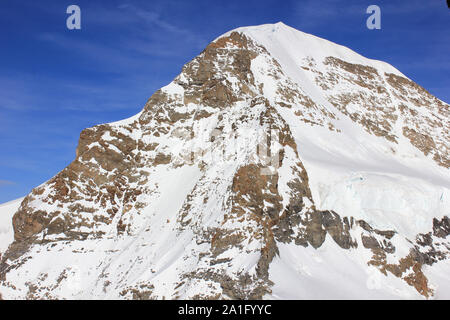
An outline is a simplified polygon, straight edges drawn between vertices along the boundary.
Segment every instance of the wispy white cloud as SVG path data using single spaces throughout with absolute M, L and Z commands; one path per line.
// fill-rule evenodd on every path
M 386 14 L 391 15 L 406 16 L 414 13 L 431 11 L 442 7 L 442 10 L 447 10 L 445 1 L 435 0 L 424 1 L 422 0 L 398 1 L 380 1 L 375 3 L 356 0 L 341 1 L 341 0 L 307 0 L 303 1 L 297 1 L 294 6 L 294 16 L 299 19 L 298 23 L 304 27 L 333 26 L 338 26 L 342 27 L 342 23 L 339 23 L 339 20 L 346 19 L 359 16 L 363 18 L 366 14 L 367 7 L 372 4 L 377 4 L 380 8 L 383 16 Z
M 294 6 L 294 14 L 299 20 L 299 24 L 304 27 L 311 27 L 329 25 L 336 22 L 334 21 L 351 15 L 364 14 L 366 8 L 360 5 L 355 4 L 350 1 L 328 0 L 317 1 L 315 0 L 298 1 Z
M 186 26 L 182 26 L 180 21 L 174 22 L 163 19 L 161 13 L 130 4 L 124 4 L 117 7 L 91 7 L 83 8 L 83 25 L 99 28 L 99 30 L 115 31 L 115 37 L 113 41 L 102 41 L 101 36 L 94 39 L 69 37 L 62 34 L 47 33 L 38 36 L 42 40 L 54 43 L 71 50 L 75 49 L 93 58 L 100 57 L 109 63 L 113 61 L 122 65 L 132 66 L 142 62 L 142 57 L 136 57 L 131 54 L 143 54 L 147 56 L 186 56 L 186 49 L 203 49 L 209 42 L 196 32 L 189 30 Z M 99 12 L 95 16 L 92 12 Z
M 58 80 L 58 87 L 71 93 L 79 92 L 77 95 L 62 96 L 56 103 L 62 108 L 73 110 L 107 110 L 133 107 L 137 98 L 132 94 L 141 92 L 143 101 L 147 98 L 157 89 L 168 83 L 166 79 L 161 79 L 160 74 L 167 74 L 179 61 L 179 65 L 175 73 L 181 70 L 182 65 L 201 51 L 209 43 L 197 32 L 193 32 L 181 21 L 171 21 L 163 18 L 166 8 L 152 4 L 151 10 L 146 5 L 140 6 L 125 4 L 115 7 L 96 4 L 82 7 L 82 30 L 76 34 L 65 32 L 48 32 L 37 35 L 37 40 L 47 43 L 50 50 L 64 50 L 72 56 L 80 58 L 74 60 L 74 65 L 79 65 L 84 68 L 91 68 L 95 66 L 90 72 L 101 73 L 108 75 L 109 82 L 95 81 L 88 83 L 78 83 L 74 80 Z M 7 105 L 18 108 L 17 101 L 0 99 L 0 105 Z M 172 61 L 170 69 L 165 64 L 169 63 L 169 57 Z M 106 37 L 99 36 L 104 32 Z
M 150 32 L 152 31 L 157 33 L 155 34 L 161 34 L 159 31 L 161 30 L 169 34 L 180 37 L 182 38 L 184 42 L 188 42 L 192 44 L 197 47 L 205 45 L 205 40 L 197 33 L 180 26 L 175 23 L 166 21 L 167 20 L 162 19 L 160 14 L 156 12 L 137 7 L 132 5 L 127 4 L 119 7 L 129 14 L 139 18 L 143 22 L 147 24 L 147 29 L 146 31 Z M 155 26 L 159 30 L 155 30 Z
M 0 187 L 3 186 L 10 185 L 14 185 L 15 183 L 11 181 L 7 180 L 1 180 L 0 178 Z
M 431 0 L 427 1 L 419 0 L 411 0 L 407 1 L 385 1 L 378 4 L 383 11 L 383 13 L 394 14 L 410 14 L 418 12 L 421 12 L 438 8 L 442 7 L 443 10 L 447 9 L 446 5 L 444 0 Z

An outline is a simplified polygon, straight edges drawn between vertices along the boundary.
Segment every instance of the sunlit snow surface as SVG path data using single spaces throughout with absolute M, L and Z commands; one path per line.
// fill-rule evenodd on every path
M 412 240 L 419 233 L 426 233 L 432 230 L 432 218 L 450 215 L 450 173 L 415 148 L 399 133 L 400 141 L 393 153 L 390 142 L 369 134 L 345 116 L 334 124 L 342 132 L 338 134 L 322 127 L 313 127 L 298 121 L 291 110 L 278 108 L 288 123 L 299 148 L 299 153 L 308 172 L 310 186 L 316 206 L 323 210 L 333 210 L 341 214 L 364 220 L 376 228 L 395 230 Z M 413 288 L 396 289 L 395 283 L 400 284 L 400 280 L 392 275 L 386 277 L 373 268 L 368 268 L 366 264 L 369 257 L 362 258 L 363 253 L 358 250 L 343 251 L 328 237 L 324 245 L 318 249 L 279 244 L 280 255 L 271 266 L 271 278 L 276 283 L 273 298 L 407 298 L 418 297 Z M 317 60 L 331 55 L 349 62 L 372 66 L 378 70 L 405 76 L 387 63 L 365 58 L 349 49 L 278 23 L 274 25 L 259 27 L 251 27 L 240 29 L 264 46 L 277 60 L 290 77 L 296 80 L 309 95 L 331 110 L 335 110 L 325 98 L 321 90 L 298 65 L 300 60 L 311 55 Z M 439 287 L 437 298 L 449 297 L 450 293 L 450 263 L 446 260 L 430 267 L 424 266 L 431 275 L 431 282 Z M 261 73 L 259 80 L 271 90 L 270 79 Z M 270 91 L 265 95 L 273 98 Z
M 0 254 L 2 254 L 14 240 L 14 235 L 12 221 L 12 217 L 19 207 L 21 202 L 24 198 L 19 198 L 21 199 L 14 200 L 0 205 Z
M 264 54 L 251 61 L 251 67 L 256 83 L 263 85 L 264 95 L 277 109 L 289 126 L 298 147 L 298 152 L 309 176 L 309 183 L 315 205 L 319 210 L 333 210 L 341 215 L 366 220 L 372 227 L 382 230 L 394 230 L 398 232 L 392 239 L 398 257 L 407 255 L 410 247 L 405 238 L 413 240 L 417 234 L 432 231 L 432 219 L 450 215 L 450 177 L 449 170 L 439 166 L 416 148 L 400 133 L 401 128 L 394 128 L 399 143 L 395 145 L 385 139 L 370 134 L 331 105 L 323 91 L 309 74 L 299 67 L 304 58 L 312 57 L 319 61 L 330 55 L 348 62 L 371 66 L 380 71 L 405 76 L 393 67 L 383 62 L 367 59 L 349 49 L 280 24 L 236 29 L 267 49 L 271 57 L 275 58 L 288 78 L 295 82 L 316 104 L 339 115 L 332 123 L 341 132 L 331 131 L 326 127 L 310 125 L 299 121 L 294 109 L 283 108 L 277 104 L 276 79 L 267 76 L 271 63 Z M 148 205 L 140 215 L 134 215 L 131 222 L 133 237 L 117 236 L 113 227 L 104 229 L 107 235 L 102 239 L 65 242 L 34 246 L 27 256 L 33 256 L 21 268 L 8 273 L 8 280 L 16 289 L 6 285 L 1 291 L 4 298 L 26 297 L 28 281 L 37 279 L 40 286 L 50 288 L 50 297 L 79 299 L 102 298 L 120 298 L 120 292 L 127 286 L 148 282 L 154 284 L 153 297 L 174 297 L 174 288 L 182 272 L 196 271 L 209 265 L 200 265 L 196 257 L 204 250 L 208 250 L 209 243 L 197 243 L 193 232 L 187 229 L 180 232 L 176 219 L 185 199 L 199 181 L 208 186 L 210 202 L 193 201 L 192 225 L 215 226 L 225 212 L 221 202 L 237 169 L 236 164 L 217 163 L 205 177 L 197 166 L 171 167 L 164 165 L 149 169 L 152 187 L 156 191 L 146 198 Z M 423 299 L 415 289 L 390 273 L 386 276 L 366 263 L 371 257 L 371 251 L 364 248 L 358 235 L 358 249 L 342 250 L 328 235 L 324 243 L 319 249 L 288 244 L 277 243 L 279 253 L 270 264 L 269 277 L 274 284 L 266 299 L 334 299 L 338 298 L 375 299 Z M 437 299 L 450 299 L 450 263 L 448 259 L 424 268 Z M 259 253 L 249 240 L 248 255 L 230 249 L 220 258 L 232 258 L 229 269 L 254 272 Z M 19 200 L 0 206 L 0 254 L 13 239 L 11 219 L 20 204 Z M 215 294 L 219 289 L 217 283 L 205 280 L 197 282 L 178 293 L 178 298 L 187 298 L 198 292 Z M 214 128 L 218 117 L 213 116 L 208 120 L 203 119 L 195 124 L 196 131 L 208 132 Z M 287 166 L 279 168 L 279 192 L 283 197 L 290 174 Z M 183 95 L 185 89 L 172 82 L 161 90 L 169 94 Z M 238 102 L 229 120 L 237 119 L 244 108 Z M 256 137 L 254 132 L 239 143 L 243 148 Z M 171 140 L 162 135 L 157 142 L 162 145 L 170 145 Z M 137 118 L 138 116 L 111 124 L 118 127 Z M 285 163 L 289 163 L 294 157 L 288 150 Z M 180 108 L 196 108 L 191 103 Z M 107 142 L 111 136 L 105 135 L 103 139 Z M 61 270 L 66 270 L 62 277 Z

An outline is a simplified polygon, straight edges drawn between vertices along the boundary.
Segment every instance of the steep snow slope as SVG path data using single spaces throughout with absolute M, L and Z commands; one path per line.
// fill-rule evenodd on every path
M 386 63 L 365 58 L 349 49 L 278 23 L 236 29 L 216 39 L 197 57 L 184 66 L 179 76 L 152 96 L 138 115 L 125 120 L 86 129 L 81 133 L 75 161 L 48 182 L 34 189 L 23 201 L 14 217 L 15 239 L 0 262 L 0 292 L 4 298 L 131 298 L 135 299 L 162 298 L 258 299 L 299 298 L 446 298 L 450 292 L 447 280 L 450 224 L 448 217 L 450 180 L 449 131 L 449 107 Z
M 311 190 L 317 207 L 324 210 L 332 210 L 345 213 L 359 219 L 363 219 L 381 229 L 395 229 L 410 237 L 414 237 L 418 233 L 430 230 L 433 217 L 448 215 L 449 201 L 450 174 L 448 169 L 441 167 L 410 144 L 395 126 L 391 132 L 398 137 L 399 143 L 394 144 L 361 130 L 361 126 L 338 112 L 329 100 L 328 90 L 324 90 L 309 71 L 302 68 L 304 61 L 322 61 L 331 56 L 347 62 L 374 68 L 382 75 L 388 73 L 406 77 L 392 66 L 384 62 L 368 59 L 347 48 L 317 37 L 296 30 L 282 23 L 271 25 L 240 28 L 236 30 L 243 32 L 265 47 L 280 65 L 286 76 L 293 80 L 318 104 L 328 111 L 338 115 L 339 119 L 332 122 L 334 127 L 341 131 L 337 134 L 325 128 L 317 128 L 298 121 L 294 109 L 278 108 L 292 131 L 308 173 Z M 255 67 L 255 73 L 259 82 L 264 83 L 265 95 L 275 106 L 280 96 L 272 91 L 277 88 L 276 81 L 268 81 L 267 73 L 261 72 Z M 363 93 L 360 86 L 347 87 L 348 83 L 338 83 L 334 91 Z M 383 117 L 383 105 L 375 106 L 374 114 Z M 315 68 L 324 74 L 328 71 L 326 65 L 318 63 Z M 389 102 L 393 104 L 400 104 L 402 100 L 392 95 Z M 355 111 L 364 114 L 364 106 L 355 106 Z M 442 118 L 448 129 L 449 118 Z M 443 138 L 448 139 L 448 130 Z
M 14 200 L 0 205 L 0 256 L 8 247 L 12 243 L 14 239 L 14 235 L 12 221 L 12 217 L 19 207 L 21 202 L 22 202 L 23 198 L 19 198 L 21 199 Z

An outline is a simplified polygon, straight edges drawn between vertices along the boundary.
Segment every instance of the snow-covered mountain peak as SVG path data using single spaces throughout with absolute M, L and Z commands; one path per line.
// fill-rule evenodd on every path
M 255 41 L 265 47 L 273 56 L 277 57 L 280 63 L 290 60 L 297 61 L 307 57 L 312 57 L 317 60 L 323 59 L 329 56 L 333 56 L 351 63 L 366 65 L 394 74 L 405 77 L 399 70 L 385 62 L 377 60 L 369 59 L 346 47 L 308 33 L 303 32 L 287 25 L 282 22 L 278 22 L 273 24 L 265 24 L 256 26 L 240 27 L 226 33 L 219 38 L 227 36 L 233 32 L 237 32 L 242 33 L 250 37 Z
M 173 81 L 153 94 L 139 114 L 128 119 L 85 129 L 81 134 L 74 161 L 49 181 L 33 190 L 22 202 L 13 218 L 14 240 L 0 261 L 0 292 L 4 298 L 233 298 L 390 298 L 449 297 L 448 264 L 450 223 L 447 212 L 450 205 L 449 106 L 387 64 L 365 58 L 347 48 L 278 23 L 232 30 L 210 43 L 201 54 L 185 65 Z

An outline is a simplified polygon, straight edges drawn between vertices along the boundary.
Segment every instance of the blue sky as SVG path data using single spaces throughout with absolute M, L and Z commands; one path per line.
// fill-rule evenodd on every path
M 363 1 L 357 0 L 233 1 L 200 1 L 178 0 L 117 1 L 45 0 L 38 1 L 1 0 L 0 8 L 0 203 L 26 195 L 33 188 L 49 179 L 73 160 L 80 131 L 86 127 L 122 119 L 137 114 L 154 91 L 170 82 L 180 71 L 182 66 L 200 53 L 207 44 L 219 35 L 237 27 L 282 21 L 293 27 L 347 46 L 367 57 L 387 61 L 442 100 L 450 103 L 450 31 L 450 12 L 444 0 L 405 0 Z M 373 3 L 381 7 L 381 30 L 367 30 L 365 9 Z M 66 25 L 66 7 L 76 3 L 81 9 L 81 30 L 67 30 Z

